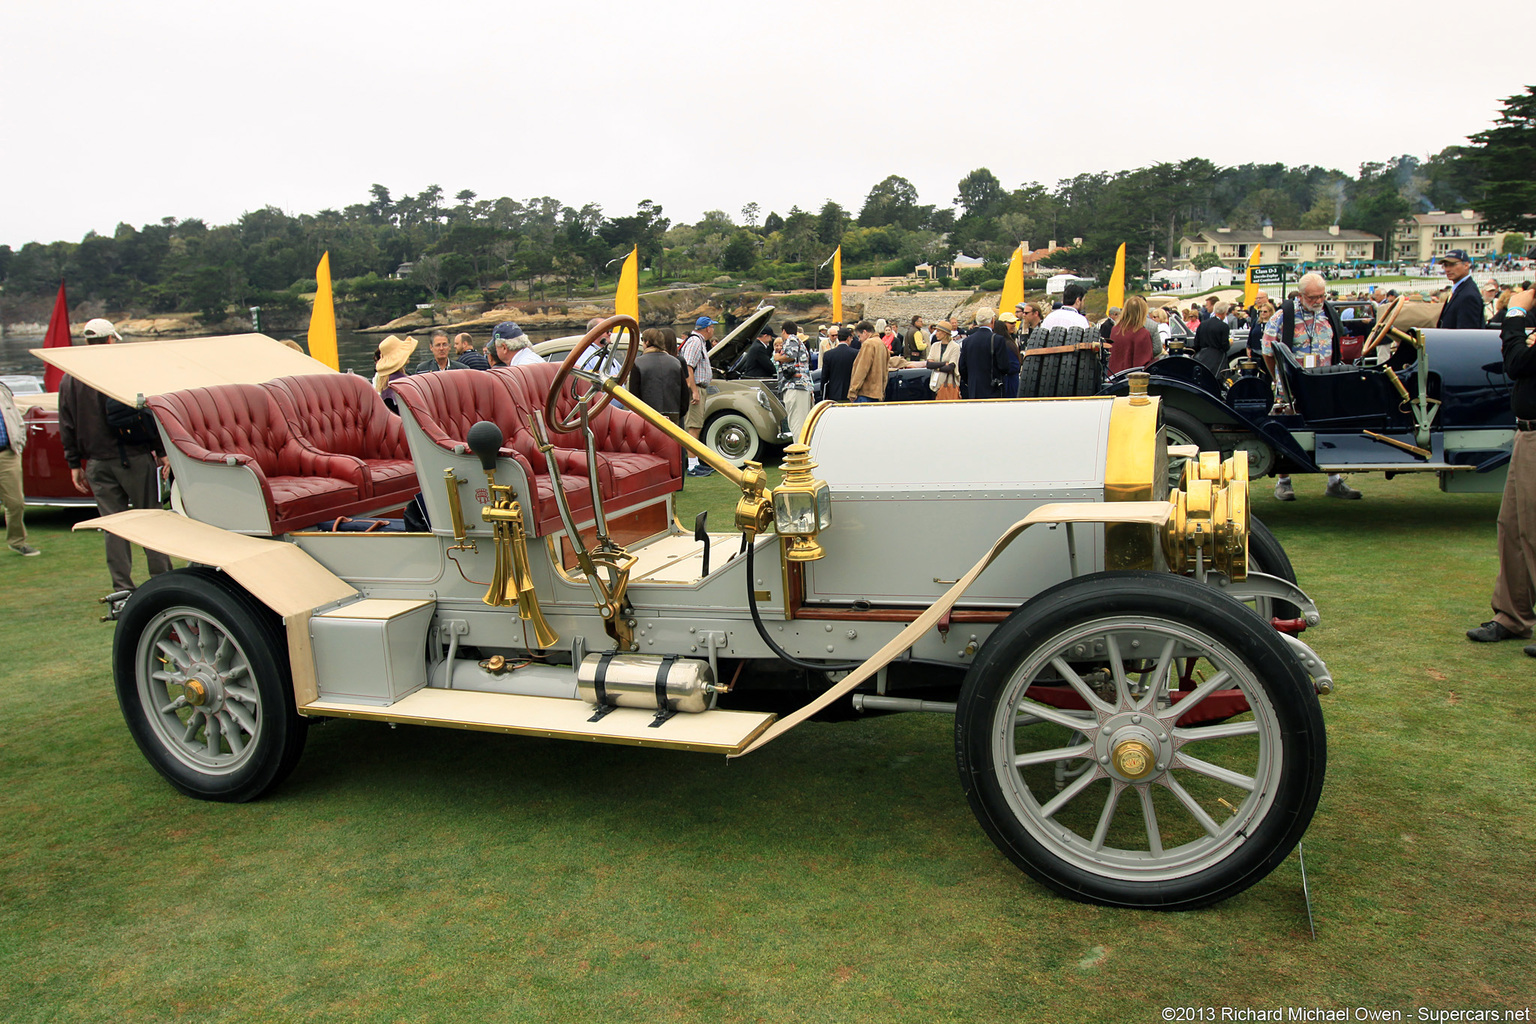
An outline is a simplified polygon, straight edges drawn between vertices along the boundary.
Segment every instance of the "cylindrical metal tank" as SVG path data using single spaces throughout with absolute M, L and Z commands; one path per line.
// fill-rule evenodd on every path
M 582 661 L 578 677 L 578 692 L 581 699 L 592 705 L 605 704 L 635 708 L 658 709 L 658 691 L 665 694 L 667 705 L 673 710 L 694 713 L 705 711 L 715 690 L 712 672 L 707 662 L 698 660 L 641 655 L 589 654 Z

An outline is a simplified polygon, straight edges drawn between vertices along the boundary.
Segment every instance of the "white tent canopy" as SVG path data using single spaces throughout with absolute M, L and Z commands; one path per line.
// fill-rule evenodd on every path
M 1202 289 L 1208 289 L 1227 286 L 1231 284 L 1234 278 L 1233 271 L 1223 266 L 1209 267 L 1199 273 L 1199 282 Z
M 1079 277 L 1069 273 L 1062 273 L 1053 276 L 1046 281 L 1046 294 L 1061 294 L 1069 283 L 1078 282 L 1087 282 L 1092 279 Z

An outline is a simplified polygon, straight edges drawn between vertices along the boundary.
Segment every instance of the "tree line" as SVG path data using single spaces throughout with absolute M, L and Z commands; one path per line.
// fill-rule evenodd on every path
M 362 322 L 393 317 L 413 303 L 455 296 L 498 300 L 602 289 L 617 278 L 619 260 L 636 246 L 649 282 L 710 282 L 725 276 L 777 290 L 820 290 L 829 284 L 825 260 L 841 245 L 845 277 L 906 274 L 918 263 L 944 264 L 960 251 L 987 261 L 963 285 L 998 276 L 1021 239 L 1036 247 L 1082 239 L 1065 261 L 1080 274 L 1105 276 L 1122 241 L 1138 268 L 1149 251 L 1158 262 L 1176 255 L 1179 237 L 1207 227 L 1356 228 L 1380 235 L 1389 249 L 1395 224 L 1416 211 L 1474 207 L 1495 227 L 1536 232 L 1536 89 L 1506 99 L 1494 127 L 1424 160 L 1408 155 L 1363 164 L 1353 175 L 1334 168 L 1251 163 L 1222 168 L 1204 157 L 1009 188 L 984 166 L 964 175 L 947 203 L 923 203 L 911 181 L 895 174 L 871 186 L 857 212 L 829 199 L 818 209 L 763 213 L 755 201 L 744 204 L 739 217 L 714 209 L 694 223 L 671 223 L 660 205 L 645 199 L 630 214 L 613 216 L 594 203 L 574 207 L 552 197 L 483 199 L 467 188 L 449 199 L 439 185 L 398 197 L 376 183 L 365 201 L 337 210 L 292 215 L 269 205 L 221 226 L 173 218 L 81 239 L 0 247 L 0 317 L 12 320 L 18 303 L 50 297 L 64 278 L 72 299 L 137 313 L 196 312 L 218 320 L 229 310 L 258 304 L 276 314 L 302 311 L 321 252 L 329 251 L 337 295 Z M 404 280 L 390 276 L 403 264 L 413 265 Z

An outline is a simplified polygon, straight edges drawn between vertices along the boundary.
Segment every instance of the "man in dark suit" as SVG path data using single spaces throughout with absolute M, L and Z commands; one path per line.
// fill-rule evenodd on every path
M 959 367 L 961 396 L 966 399 L 983 399 L 1006 397 L 1004 388 L 1009 371 L 1006 344 L 992 328 L 993 311 L 986 306 L 978 310 L 974 326 L 962 341 Z
M 776 376 L 776 367 L 773 361 L 773 350 L 774 331 L 765 324 L 756 340 L 751 343 L 736 363 L 735 369 L 741 378 L 772 378 Z
M 837 333 L 837 343 L 821 355 L 822 399 L 837 402 L 846 402 L 853 367 L 857 354 L 849 345 L 853 333 L 850 327 L 840 327 Z
M 1471 265 L 1469 255 L 1465 250 L 1455 249 L 1447 252 L 1441 258 L 1442 269 L 1446 277 L 1452 284 L 1452 290 L 1441 310 L 1436 324 L 1438 328 L 1461 329 L 1481 329 L 1485 327 L 1484 306 L 1482 298 L 1471 276 Z

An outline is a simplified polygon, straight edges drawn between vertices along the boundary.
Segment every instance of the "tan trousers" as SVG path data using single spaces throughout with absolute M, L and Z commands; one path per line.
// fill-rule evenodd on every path
M 12 549 L 19 549 L 27 540 L 27 532 L 24 523 L 24 511 L 25 505 L 21 456 L 14 450 L 7 448 L 0 451 L 0 506 L 3 506 L 6 522 L 6 542 Z
M 127 468 L 118 458 L 90 460 L 86 465 L 86 475 L 99 510 L 104 516 L 134 508 L 159 508 L 156 479 L 158 468 L 156 458 L 150 454 L 129 455 Z M 132 548 L 127 540 L 108 533 L 105 537 L 106 559 L 114 591 L 135 589 L 132 579 Z M 150 575 L 156 575 L 171 570 L 171 560 L 162 553 L 144 549 Z
M 812 395 L 809 390 L 794 388 L 784 390 L 783 401 L 786 408 L 789 430 L 798 443 L 801 429 L 813 405 Z
M 1536 624 L 1536 539 L 1536 432 L 1517 431 L 1497 522 L 1499 568 L 1492 599 L 1494 620 L 1523 637 L 1530 637 Z

